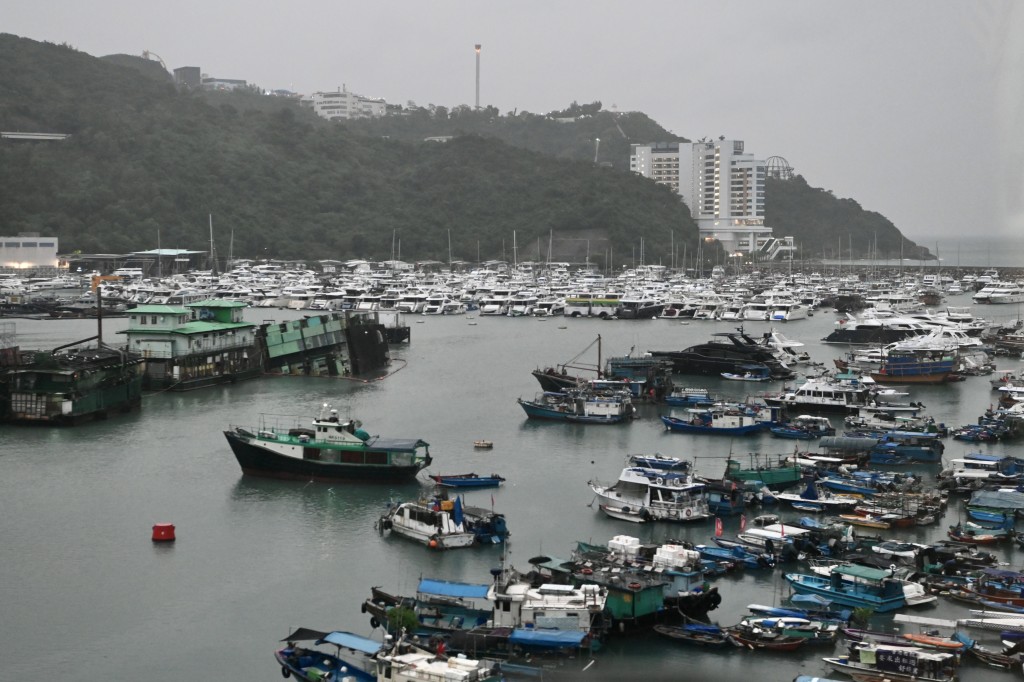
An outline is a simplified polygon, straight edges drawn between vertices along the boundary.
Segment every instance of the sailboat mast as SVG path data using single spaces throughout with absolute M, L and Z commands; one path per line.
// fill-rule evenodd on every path
M 212 212 L 209 216 L 210 251 L 211 273 L 213 275 L 218 275 L 217 266 L 217 262 L 214 241 L 212 222 Z

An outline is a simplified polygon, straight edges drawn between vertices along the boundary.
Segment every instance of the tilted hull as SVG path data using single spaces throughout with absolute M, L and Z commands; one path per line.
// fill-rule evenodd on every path
M 258 439 L 233 431 L 224 431 L 225 435 L 243 472 L 248 475 L 307 481 L 311 480 L 331 482 L 338 481 L 364 481 L 389 482 L 413 480 L 419 471 L 431 463 L 430 457 L 407 464 L 369 464 L 365 462 L 368 454 L 372 460 L 374 455 L 387 457 L 387 451 L 376 451 L 370 447 L 360 453 L 362 461 L 357 463 L 339 462 L 326 462 L 287 455 L 262 445 Z

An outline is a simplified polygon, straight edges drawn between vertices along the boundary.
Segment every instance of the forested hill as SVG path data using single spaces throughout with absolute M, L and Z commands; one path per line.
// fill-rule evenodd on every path
M 241 93 L 195 93 L 176 90 L 158 63 L 124 55 L 98 59 L 70 48 L 0 33 L 0 130 L 71 133 L 65 142 L 0 142 L 0 233 L 38 232 L 59 237 L 62 251 L 128 252 L 160 246 L 206 250 L 210 215 L 221 252 L 230 238 L 237 257 L 338 258 L 468 259 L 513 258 L 544 258 L 591 261 L 614 267 L 639 261 L 670 264 L 672 247 L 694 253 L 697 232 L 686 207 L 669 190 L 627 172 L 629 142 L 675 139 L 643 115 L 569 109 L 569 124 L 534 115 L 503 116 L 492 110 L 473 112 L 458 125 L 458 112 L 431 112 L 358 125 L 328 124 L 292 100 Z M 448 143 L 424 142 L 424 137 L 454 135 Z

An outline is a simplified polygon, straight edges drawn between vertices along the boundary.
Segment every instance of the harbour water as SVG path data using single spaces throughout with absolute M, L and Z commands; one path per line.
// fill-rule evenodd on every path
M 499 547 L 436 553 L 400 538 L 379 537 L 373 525 L 389 501 L 413 497 L 428 486 L 295 483 L 243 477 L 222 433 L 231 424 L 254 425 L 260 414 L 312 416 L 324 401 L 363 421 L 371 435 L 420 437 L 431 443 L 432 473 L 497 472 L 508 480 L 501 489 L 466 494 L 466 502 L 505 513 L 512 533 L 507 560 L 524 571 L 535 555 L 568 556 L 577 539 L 602 543 L 621 533 L 656 542 L 671 537 L 707 542 L 714 524 L 636 525 L 605 518 L 591 503 L 588 479 L 615 480 L 627 454 L 656 452 L 695 460 L 699 474 L 720 476 L 730 455 L 744 462 L 751 453 L 792 453 L 793 442 L 757 435 L 736 439 L 668 433 L 656 417 L 668 408 L 642 405 L 639 421 L 615 427 L 528 421 L 515 400 L 539 391 L 530 370 L 570 359 L 601 335 L 604 356 L 683 348 L 735 327 L 728 323 L 408 316 L 413 341 L 393 351 L 390 372 L 370 381 L 298 377 L 270 377 L 201 391 L 147 395 L 140 411 L 69 429 L 4 427 L 0 434 L 0 523 L 3 629 L 0 645 L 0 680 L 28 679 L 177 681 L 186 679 L 271 680 L 280 675 L 271 655 L 277 643 L 297 626 L 371 634 L 369 619 L 358 609 L 373 585 L 401 595 L 414 592 L 421 576 L 486 583 L 502 556 Z M 579 680 L 751 679 L 789 680 L 798 674 L 827 675 L 819 648 L 779 656 L 735 649 L 707 652 L 649 636 L 613 640 Z M 936 419 L 952 426 L 975 421 L 994 399 L 986 377 L 972 377 L 963 383 L 910 389 Z M 724 626 L 738 621 L 749 603 L 778 604 L 789 594 L 780 570 L 717 579 L 724 604 L 711 616 Z M 17 320 L 18 341 L 23 348 L 48 348 L 94 334 L 93 323 L 81 320 Z M 780 327 L 787 337 L 804 341 L 814 360 L 830 363 L 846 349 L 818 343 L 833 326 L 834 314 L 820 310 L 814 317 Z M 716 393 L 742 399 L 745 391 L 777 390 L 782 386 L 679 377 L 678 382 L 709 386 Z M 936 526 L 896 532 L 895 538 L 918 541 L 939 539 L 960 514 L 952 503 Z M 1022 445 L 979 446 L 947 440 L 947 459 L 977 448 L 1024 457 Z M 966 607 L 942 600 L 919 614 L 944 618 L 968 615 Z M 175 523 L 178 540 L 166 545 L 149 541 L 153 523 Z M 998 679 L 997 674 L 968 661 L 960 670 L 964 682 Z M 284 319 L 301 313 L 250 308 L 249 320 Z M 1007 546 L 998 550 L 1011 569 L 1020 569 L 1024 553 Z M 106 320 L 103 333 L 111 338 L 125 320 Z M 1020 369 L 1021 361 L 1000 358 L 1001 369 Z M 493 440 L 493 450 L 474 450 L 477 439 Z M 767 331 L 768 323 L 746 323 L 749 332 Z M 726 533 L 735 532 L 739 520 L 726 519 Z M 886 628 L 892 621 L 881 617 L 873 625 Z

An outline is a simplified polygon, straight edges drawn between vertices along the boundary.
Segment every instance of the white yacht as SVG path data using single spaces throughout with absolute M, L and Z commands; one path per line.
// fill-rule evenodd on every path
M 681 522 L 701 520 L 710 516 L 704 486 L 690 482 L 687 473 L 633 466 L 624 468 L 616 482 L 607 486 L 593 480 L 588 483 L 596 496 L 601 510 L 610 517 L 638 523 L 660 520 Z

